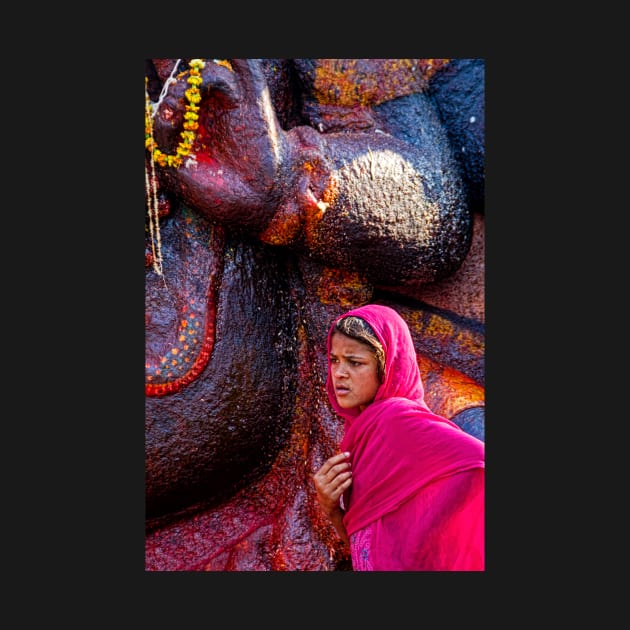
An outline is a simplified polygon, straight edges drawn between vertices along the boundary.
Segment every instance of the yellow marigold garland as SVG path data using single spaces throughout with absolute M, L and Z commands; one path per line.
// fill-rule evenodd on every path
M 163 276 L 161 247 L 155 165 L 156 161 L 160 166 L 179 168 L 182 164 L 183 158 L 190 154 L 199 124 L 198 105 L 201 100 L 199 86 L 203 82 L 199 71 L 205 67 L 205 62 L 200 59 L 190 59 L 189 64 L 190 71 L 187 81 L 191 87 L 184 92 L 188 102 L 185 108 L 183 130 L 175 155 L 167 155 L 159 149 L 153 137 L 153 108 L 147 90 L 148 79 L 145 75 L 145 148 L 150 151 L 150 159 L 151 173 L 149 174 L 145 166 L 145 184 L 149 214 L 149 229 L 152 247 L 152 265 L 154 270 L 158 275 Z M 214 62 L 233 71 L 231 64 L 226 60 L 213 59 Z
M 153 136 L 153 109 L 148 95 L 147 86 L 148 80 L 145 75 L 145 146 L 150 152 L 151 173 L 149 175 L 145 165 L 145 184 L 149 214 L 149 227 L 152 249 L 152 267 L 158 275 L 163 276 L 158 207 L 156 177 L 154 166 L 156 162 L 161 166 L 166 166 L 178 168 L 181 164 L 184 157 L 189 154 L 195 139 L 195 133 L 198 128 L 198 104 L 201 98 L 198 86 L 203 82 L 199 72 L 206 64 L 200 59 L 191 59 L 189 63 L 190 71 L 187 81 L 191 87 L 184 92 L 188 102 L 185 109 L 183 129 L 181 133 L 181 140 L 174 155 L 166 155 L 158 148 Z
M 190 71 L 187 80 L 190 87 L 184 92 L 188 102 L 185 108 L 183 130 L 181 134 L 181 139 L 174 155 L 167 155 L 159 149 L 153 137 L 152 109 L 146 89 L 147 78 L 145 76 L 145 146 L 151 153 L 153 160 L 159 165 L 177 168 L 182 165 L 183 158 L 189 155 L 194 142 L 199 118 L 198 114 L 201 97 L 198 86 L 203 82 L 199 71 L 206 65 L 202 59 L 191 59 L 189 63 Z

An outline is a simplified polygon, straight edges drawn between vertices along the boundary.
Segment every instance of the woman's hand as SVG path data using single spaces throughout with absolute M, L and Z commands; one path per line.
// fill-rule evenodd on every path
M 351 465 L 349 461 L 349 453 L 343 452 L 328 459 L 314 475 L 313 480 L 320 506 L 332 523 L 342 539 L 348 544 L 348 537 L 342 522 L 343 511 L 340 505 L 340 497 L 351 486 L 352 478 Z

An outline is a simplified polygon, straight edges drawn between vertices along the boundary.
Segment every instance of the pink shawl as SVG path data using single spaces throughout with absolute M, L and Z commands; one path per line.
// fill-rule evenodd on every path
M 343 500 L 346 508 L 344 523 L 349 535 L 388 514 L 390 528 L 399 507 L 424 490 L 434 492 L 440 481 L 458 473 L 484 467 L 484 443 L 465 432 L 453 422 L 430 411 L 424 400 L 424 391 L 412 338 L 407 324 L 394 309 L 371 303 L 340 315 L 337 319 L 350 315 L 361 317 L 370 324 L 385 350 L 385 380 L 378 390 L 374 402 L 361 413 L 356 409 L 342 409 L 336 402 L 329 365 L 326 387 L 332 407 L 345 421 L 345 432 L 340 447 L 342 451 L 350 451 L 353 475 L 353 483 Z M 460 506 L 465 497 L 437 497 L 444 503 L 455 501 Z M 334 322 L 328 333 L 327 348 L 329 354 Z M 410 523 L 394 523 L 394 527 L 404 531 Z M 419 514 L 417 524 L 430 519 Z M 479 499 L 476 500 L 475 514 L 479 514 Z M 449 536 L 453 536 L 452 525 L 449 525 Z M 433 494 L 429 504 L 435 505 Z M 432 544 L 436 545 L 434 531 Z M 478 530 L 478 525 L 468 524 Z

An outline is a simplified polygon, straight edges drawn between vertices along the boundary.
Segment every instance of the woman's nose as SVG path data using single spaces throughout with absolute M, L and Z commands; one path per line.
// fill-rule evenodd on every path
M 341 364 L 337 364 L 334 368 L 334 376 L 338 378 L 347 376 L 347 372 L 345 368 Z

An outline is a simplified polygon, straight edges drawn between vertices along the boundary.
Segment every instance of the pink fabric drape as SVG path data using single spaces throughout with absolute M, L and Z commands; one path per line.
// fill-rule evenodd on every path
M 483 442 L 465 432 L 453 422 L 430 411 L 424 400 L 424 390 L 411 335 L 405 322 L 395 310 L 385 306 L 370 304 L 350 311 L 340 316 L 354 315 L 363 318 L 373 328 L 385 351 L 385 380 L 378 390 L 374 402 L 363 411 L 342 409 L 336 402 L 329 365 L 327 391 L 333 408 L 345 421 L 345 432 L 340 448 L 350 453 L 354 482 L 344 498 L 345 513 L 344 522 L 349 536 L 370 527 L 370 559 L 374 570 L 484 570 L 484 479 L 485 451 Z M 334 323 L 327 335 L 329 352 Z

